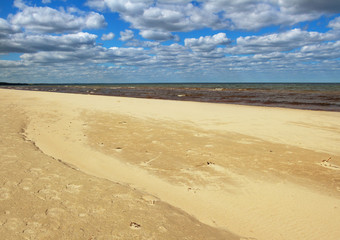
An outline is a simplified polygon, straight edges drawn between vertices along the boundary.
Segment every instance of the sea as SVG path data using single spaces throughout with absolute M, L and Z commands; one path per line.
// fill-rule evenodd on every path
M 174 100 L 183 101 L 212 102 L 212 103 L 250 105 L 272 107 L 278 107 L 299 109 L 329 111 L 335 111 L 340 112 L 340 83 L 198 83 L 182 84 L 184 83 L 165 84 L 160 84 L 44 84 L 12 85 L 1 85 L 0 87 L 5 88 L 39 91 L 70 93 L 94 95 L 116 96 L 125 97 Z

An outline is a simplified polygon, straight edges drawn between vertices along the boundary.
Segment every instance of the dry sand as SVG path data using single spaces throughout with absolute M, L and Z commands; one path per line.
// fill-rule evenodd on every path
M 8 90 L 0 89 L 0 157 L 1 172 L 0 179 L 0 235 L 8 239 L 205 239 L 260 239 L 264 240 L 287 239 L 340 239 L 340 113 L 218 104 L 125 98 Z

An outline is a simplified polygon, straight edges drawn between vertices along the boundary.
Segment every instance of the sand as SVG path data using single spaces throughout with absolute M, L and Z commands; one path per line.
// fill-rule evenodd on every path
M 10 239 L 231 239 L 286 239 L 340 239 L 340 113 L 250 106 L 82 95 L 10 90 L 0 89 L 1 182 L 0 193 L 0 235 Z

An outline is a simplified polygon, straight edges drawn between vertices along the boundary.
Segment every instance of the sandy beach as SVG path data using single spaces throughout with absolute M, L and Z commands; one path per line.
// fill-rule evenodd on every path
M 340 112 L 317 111 L 193 102 L 68 94 L 0 89 L 0 235 L 6 239 L 184 239 L 301 240 L 340 239 Z

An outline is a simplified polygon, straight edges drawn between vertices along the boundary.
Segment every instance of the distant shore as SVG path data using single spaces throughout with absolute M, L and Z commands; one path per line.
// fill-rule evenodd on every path
M 1 180 L 0 197 L 1 209 L 0 222 L 2 226 L 0 234 L 7 238 L 40 238 L 47 237 L 69 239 L 82 238 L 117 239 L 245 239 L 281 240 L 290 239 L 340 239 L 340 233 L 340 185 L 339 181 L 340 165 L 340 112 L 311 111 L 295 109 L 136 98 L 0 89 L 1 137 Z

